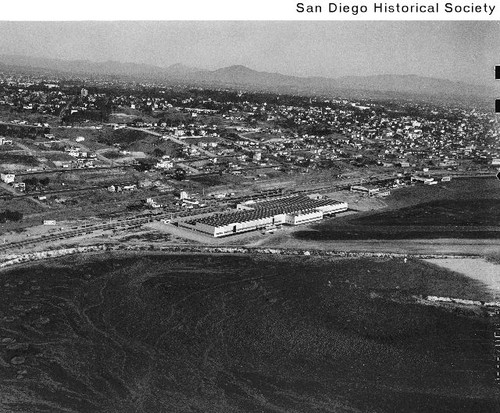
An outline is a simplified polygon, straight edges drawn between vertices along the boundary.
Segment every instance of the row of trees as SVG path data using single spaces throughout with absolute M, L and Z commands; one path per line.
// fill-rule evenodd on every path
M 24 183 L 28 186 L 36 187 L 41 185 L 42 186 L 46 186 L 50 183 L 50 179 L 47 177 L 43 177 L 45 178 L 38 179 L 35 177 L 31 177 L 23 180 Z
M 50 133 L 50 128 L 37 127 L 33 126 L 14 125 L 6 124 L 0 124 L 0 136 L 12 137 L 20 139 L 35 139 L 36 137 L 40 137 L 47 133 Z

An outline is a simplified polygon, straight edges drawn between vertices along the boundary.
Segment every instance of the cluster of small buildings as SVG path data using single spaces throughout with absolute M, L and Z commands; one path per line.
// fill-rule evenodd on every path
M 47 83 L 47 81 L 37 77 L 23 76 L 16 77 L 14 76 L 4 75 L 0 77 L 0 105 L 9 107 L 20 111 L 24 111 L 32 113 L 48 114 L 55 115 L 67 104 L 69 97 L 59 89 L 59 84 Z
M 160 169 L 166 170 L 167 169 L 171 169 L 174 167 L 174 163 L 170 158 L 169 156 L 165 155 L 160 160 L 159 159 L 155 165 L 155 168 Z
M 0 103 L 21 111 L 55 114 L 60 117 L 112 107 L 115 112 L 123 110 L 135 128 L 144 128 L 159 139 L 151 145 L 161 148 L 148 162 L 157 169 L 152 176 L 176 175 L 178 169 L 194 174 L 230 174 L 239 176 L 220 180 L 241 183 L 241 178 L 258 180 L 265 178 L 280 180 L 294 172 L 306 173 L 311 169 L 336 169 L 337 178 L 359 167 L 371 166 L 350 190 L 370 196 L 386 196 L 391 193 L 388 187 L 363 184 L 376 180 L 362 179 L 393 167 L 408 177 L 407 181 L 433 185 L 438 181 L 423 173 L 415 172 L 426 168 L 459 169 L 466 162 L 483 162 L 489 166 L 500 166 L 499 137 L 500 121 L 492 115 L 474 110 L 433 106 L 421 103 L 387 102 L 356 102 L 352 100 L 279 95 L 263 95 L 224 90 L 178 89 L 155 85 L 119 85 L 119 81 L 96 80 L 91 88 L 76 88 L 74 83 L 62 81 L 5 77 L 0 76 Z M 181 226 L 206 233 L 216 237 L 279 225 L 298 225 L 319 220 L 325 216 L 347 209 L 347 204 L 328 200 L 315 200 L 304 197 L 283 197 L 270 203 L 240 204 L 234 212 L 181 222 Z M 48 148 L 63 151 L 69 156 L 54 156 L 55 167 L 68 168 L 75 166 L 92 168 L 98 164 L 97 155 L 75 144 L 64 146 L 56 142 L 42 142 Z M 150 183 L 146 180 L 136 186 L 116 185 L 114 181 L 107 181 L 108 192 L 119 192 L 150 187 L 164 193 L 174 189 L 163 183 Z M 13 186 L 18 185 L 9 174 L 2 174 L 1 180 Z M 114 125 L 101 121 L 95 128 L 110 127 L 125 127 L 124 123 Z M 55 141 L 55 135 L 48 129 L 44 135 L 47 141 Z M 0 136 L 0 145 L 12 145 L 12 140 Z M 162 206 L 150 198 L 145 204 L 154 208 Z M 75 142 L 83 142 L 86 137 L 78 136 Z M 130 151 L 121 151 L 121 155 L 130 155 Z M 186 208 L 192 206 L 187 199 Z
M 218 144 L 200 141 L 199 148 L 209 147 L 217 156 L 234 156 L 232 171 L 239 174 L 238 162 L 242 167 L 249 160 L 262 166 L 272 166 L 278 163 L 286 167 L 305 167 L 309 169 L 330 168 L 333 162 L 349 163 L 355 167 L 374 166 L 403 169 L 429 167 L 448 170 L 469 167 L 472 161 L 480 169 L 482 165 L 495 165 L 498 158 L 498 136 L 499 126 L 489 114 L 457 108 L 440 108 L 423 104 L 400 104 L 401 109 L 397 111 L 379 104 L 371 103 L 364 105 L 346 100 L 297 98 L 296 105 L 282 105 L 274 103 L 255 104 L 249 101 L 221 103 L 211 99 L 210 106 L 221 107 L 218 113 L 227 120 L 227 113 L 242 115 L 240 120 L 236 115 L 231 118 L 235 123 L 234 128 L 219 129 L 214 135 L 219 135 Z M 268 127 L 240 127 L 237 123 L 255 117 L 272 122 Z M 188 128 L 169 128 L 175 136 L 186 137 L 186 133 L 196 135 L 195 129 L 208 126 L 191 124 Z M 183 154 L 185 159 L 201 156 L 201 151 L 195 147 L 184 147 Z M 194 99 L 199 106 L 206 102 Z M 174 107 L 180 111 L 186 108 Z M 156 125 L 162 132 L 161 125 Z
M 422 184 L 429 185 L 435 185 L 438 183 L 438 179 L 442 182 L 447 182 L 451 181 L 451 176 L 443 176 L 440 178 L 436 178 L 432 177 L 428 175 L 420 176 L 422 175 L 413 175 L 415 176 L 411 176 L 411 182 L 424 183 Z
M 378 186 L 374 185 L 366 184 L 368 185 L 354 185 L 349 188 L 353 192 L 358 192 L 370 196 L 368 197 L 377 196 L 383 197 L 391 195 L 390 194 L 390 190 L 386 188 L 382 188 Z
M 26 184 L 23 182 L 16 182 L 15 179 L 16 175 L 12 173 L 0 173 L 0 181 L 1 181 L 11 186 L 15 189 L 19 191 L 24 192 L 26 189 Z
M 130 184 L 116 185 L 114 184 L 107 187 L 107 191 L 111 193 L 118 192 L 129 191 L 133 191 L 137 189 L 137 185 L 135 184 Z
M 461 161 L 468 160 L 494 165 L 500 154 L 497 146 L 499 133 L 498 122 L 489 114 L 472 109 L 463 109 L 455 107 L 437 107 L 423 103 L 396 103 L 359 102 L 340 98 L 271 97 L 266 101 L 254 99 L 252 93 L 232 92 L 223 90 L 179 92 L 173 88 L 152 84 L 125 85 L 120 80 L 94 79 L 94 92 L 87 88 L 79 89 L 75 100 L 74 85 L 66 84 L 64 79 L 43 79 L 36 75 L 32 76 L 0 76 L 0 104 L 13 105 L 21 110 L 38 111 L 48 105 L 51 113 L 97 111 L 104 105 L 153 114 L 171 110 L 190 115 L 193 123 L 174 123 L 160 117 L 154 123 L 136 119 L 134 126 L 151 128 L 181 138 L 190 137 L 222 137 L 228 131 L 223 127 L 205 123 L 197 115 L 216 115 L 227 121 L 233 121 L 238 134 L 253 131 L 265 132 L 268 137 L 262 140 L 223 140 L 219 143 L 202 141 L 195 147 L 183 147 L 185 159 L 201 156 L 204 149 L 217 150 L 216 155 L 249 157 L 248 150 L 261 153 L 262 160 L 268 158 L 286 164 L 311 168 L 329 167 L 331 161 L 342 160 L 350 162 L 355 166 L 378 165 L 387 168 L 398 167 L 403 168 L 420 167 L 426 164 L 445 169 L 460 168 Z M 116 87 L 122 90 L 126 86 L 126 92 L 108 94 L 105 88 Z M 267 127 L 262 127 L 262 122 L 266 122 Z M 261 162 L 254 156 L 254 162 Z
M 347 101 L 326 101 L 318 106 L 273 107 L 267 106 L 267 111 L 272 110 L 277 119 L 287 118 L 297 129 L 306 128 L 314 133 L 281 134 L 279 138 L 266 142 L 267 150 L 274 152 L 287 162 L 301 163 L 305 160 L 312 165 L 320 165 L 321 161 L 338 159 L 351 160 L 360 166 L 375 164 L 385 167 L 419 167 L 427 164 L 441 168 L 457 168 L 462 160 L 480 161 L 494 158 L 497 153 L 498 133 L 498 125 L 492 124 L 492 116 L 472 110 L 441 108 L 439 112 L 432 108 L 424 106 L 408 107 L 408 111 L 420 112 L 417 116 L 404 115 L 404 111 L 396 113 L 380 105 L 371 104 L 367 106 L 349 105 Z M 327 130 L 336 133 L 335 137 L 313 132 Z
M 256 202 L 248 202 L 237 205 L 237 210 L 229 213 L 220 213 L 194 219 L 179 222 L 180 227 L 208 234 L 214 237 L 221 237 L 254 230 L 268 230 L 276 228 L 282 225 L 296 225 L 307 224 L 322 220 L 324 217 L 347 211 L 348 207 L 347 203 L 328 199 L 315 199 L 302 195 L 295 195 L 270 201 Z
M 84 167 L 91 168 L 95 167 L 95 160 L 97 159 L 97 155 L 94 153 L 88 152 L 79 148 L 75 147 L 65 147 L 64 151 L 71 157 L 75 158 L 75 161 L 72 162 L 78 167 Z

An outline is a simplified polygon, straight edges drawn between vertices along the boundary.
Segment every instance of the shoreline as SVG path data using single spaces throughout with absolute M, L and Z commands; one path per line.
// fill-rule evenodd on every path
M 459 259 L 463 258 L 474 259 L 480 259 L 480 256 L 473 254 L 417 254 L 393 252 L 377 252 L 342 250 L 330 250 L 307 248 L 278 248 L 262 246 L 221 246 L 183 245 L 175 245 L 165 246 L 149 244 L 135 245 L 103 244 L 96 244 L 78 247 L 61 248 L 28 253 L 11 254 L 8 259 L 0 263 L 0 271 L 13 266 L 53 258 L 57 258 L 77 254 L 84 254 L 108 252 L 158 252 L 174 254 L 244 254 L 283 255 L 352 258 L 360 258 L 364 257 L 375 258 L 400 258 L 407 259 L 411 258 L 424 259 Z
M 173 246 L 143 245 L 131 245 L 100 244 L 69 248 L 63 248 L 30 253 L 18 254 L 9 260 L 0 263 L 0 275 L 3 271 L 20 266 L 28 266 L 33 263 L 41 261 L 60 258 L 78 254 L 83 256 L 98 255 L 105 253 L 127 254 L 132 253 L 187 255 L 257 255 L 291 256 L 313 258 L 333 258 L 346 259 L 369 258 L 375 259 L 394 258 L 402 258 L 405 263 L 407 259 L 418 259 L 439 267 L 447 268 L 437 261 L 458 260 L 465 263 L 476 259 L 480 264 L 485 262 L 485 258 L 477 255 L 455 255 L 390 253 L 312 250 L 302 249 L 225 246 L 204 246 L 182 245 Z M 484 301 L 472 300 L 466 297 L 430 296 L 411 296 L 415 304 L 428 305 L 446 309 L 461 308 L 473 311 L 482 309 L 488 312 L 489 316 L 497 315 L 500 304 L 500 296 L 495 295 L 492 301 Z M 472 279 L 485 282 L 480 278 L 459 271 L 458 273 Z M 489 288 L 493 286 L 486 284 Z

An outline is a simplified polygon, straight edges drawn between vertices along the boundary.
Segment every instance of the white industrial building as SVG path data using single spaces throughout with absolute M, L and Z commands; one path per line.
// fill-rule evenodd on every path
M 348 203 L 331 200 L 315 200 L 303 195 L 299 195 L 268 201 L 239 204 L 236 211 L 227 213 L 220 213 L 195 219 L 178 222 L 179 226 L 211 235 L 215 237 L 220 237 L 255 230 L 272 228 L 283 225 L 296 225 L 307 224 L 321 220 L 326 216 L 348 210 Z
M 285 223 L 292 226 L 306 224 L 321 220 L 322 220 L 324 215 L 322 211 L 318 210 L 312 210 L 310 211 L 298 212 L 294 213 L 290 213 L 285 215 Z
M 11 183 L 13 183 L 15 179 L 15 174 L 7 173 L 1 173 L 0 176 L 0 180 L 8 184 Z
M 354 185 L 350 187 L 350 190 L 354 192 L 358 192 L 372 196 L 377 195 L 380 190 L 380 188 L 372 185 Z
M 419 182 L 428 185 L 433 183 L 434 182 L 434 178 L 430 177 L 414 176 L 411 177 L 411 182 Z

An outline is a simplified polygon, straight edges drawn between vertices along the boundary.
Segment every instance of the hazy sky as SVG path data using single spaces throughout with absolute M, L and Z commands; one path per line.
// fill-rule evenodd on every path
M 234 64 L 241 64 L 257 70 L 270 71 L 303 76 L 321 76 L 334 77 L 347 75 L 394 74 L 413 74 L 473 82 L 488 82 L 493 76 L 493 66 L 500 63 L 500 22 L 454 22 L 410 21 L 308 22 L 304 21 L 290 22 L 249 21 L 227 22 L 163 22 L 0 22 L 0 54 L 15 54 L 64 59 L 86 59 L 96 61 L 111 60 L 152 64 L 160 66 L 181 63 L 196 67 L 213 69 Z

